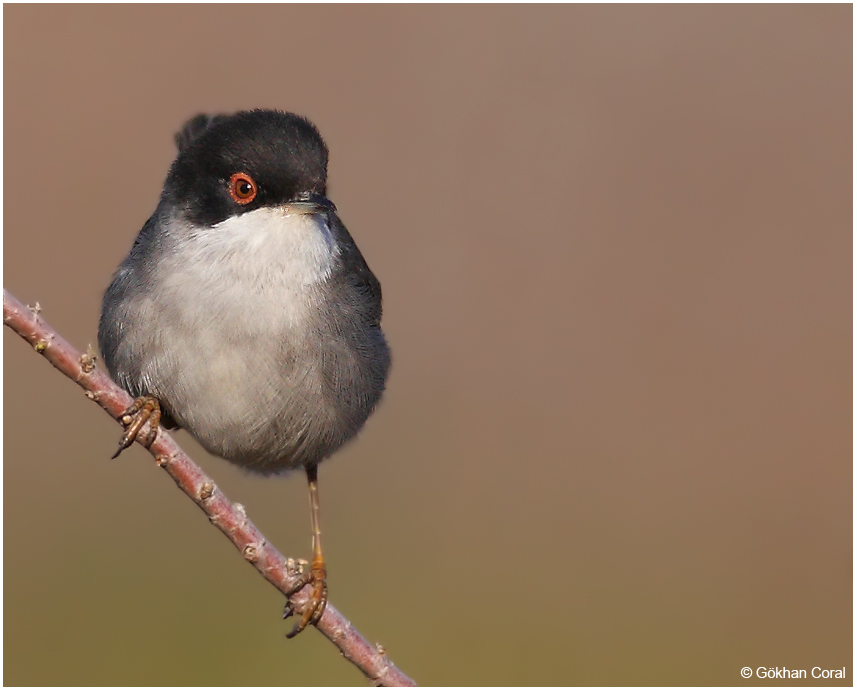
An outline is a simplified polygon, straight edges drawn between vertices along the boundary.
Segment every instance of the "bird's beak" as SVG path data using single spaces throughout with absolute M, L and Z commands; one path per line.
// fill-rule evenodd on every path
M 328 212 L 335 212 L 336 208 L 332 201 L 321 195 L 310 194 L 306 194 L 288 202 L 285 207 L 288 213 L 309 214 Z

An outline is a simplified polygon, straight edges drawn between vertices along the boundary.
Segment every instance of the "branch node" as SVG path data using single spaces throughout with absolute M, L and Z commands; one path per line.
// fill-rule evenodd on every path
M 169 462 L 169 456 L 161 454 L 156 456 L 156 464 L 160 467 L 165 467 Z
M 385 665 L 379 672 L 376 676 L 370 678 L 370 682 L 372 686 L 376 687 L 380 687 L 384 685 L 383 681 L 383 677 L 389 667 Z
M 34 349 L 39 353 L 43 353 L 47 349 L 48 345 L 47 341 L 45 339 L 41 339 L 35 344 Z
M 202 486 L 199 493 L 199 499 L 202 501 L 209 499 L 213 494 L 215 490 L 215 485 L 210 482 L 205 482 Z
M 257 546 L 253 544 L 248 544 L 243 551 L 243 555 L 246 560 L 253 562 L 256 560 L 258 552 L 257 550 Z
M 87 374 L 91 372 L 95 369 L 95 362 L 96 358 L 89 353 L 83 353 L 80 358 L 80 363 L 83 373 Z

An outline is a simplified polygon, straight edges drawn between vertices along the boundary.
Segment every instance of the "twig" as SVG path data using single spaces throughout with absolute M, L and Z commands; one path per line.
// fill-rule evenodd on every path
M 274 548 L 246 516 L 243 509 L 233 505 L 214 483 L 180 448 L 168 433 L 161 429 L 149 451 L 183 491 L 206 513 L 212 523 L 222 531 L 241 553 L 271 584 L 285 594 L 298 579 L 299 568 L 293 559 L 287 559 Z M 115 419 L 132 404 L 132 398 L 97 367 L 93 356 L 79 352 L 49 326 L 40 316 L 38 306 L 33 309 L 26 307 L 4 289 L 3 307 L 4 323 L 28 342 L 55 367 L 85 389 L 87 397 L 96 402 Z M 381 647 L 370 644 L 337 609 L 329 603 L 317 627 L 342 653 L 344 657 L 360 669 L 373 684 L 381 686 L 416 686 L 415 682 L 388 660 Z M 296 611 L 300 612 L 307 601 L 311 590 L 309 586 L 290 598 Z

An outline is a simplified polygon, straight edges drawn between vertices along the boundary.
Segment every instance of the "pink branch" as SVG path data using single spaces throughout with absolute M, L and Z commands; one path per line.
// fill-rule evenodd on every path
M 233 505 L 208 476 L 183 452 L 170 435 L 161 429 L 149 450 L 159 466 L 165 469 L 182 491 L 190 497 L 260 573 L 281 592 L 286 593 L 297 580 L 300 567 L 276 550 L 246 516 L 243 510 Z M 4 323 L 28 342 L 55 367 L 86 390 L 88 397 L 96 402 L 115 419 L 133 403 L 131 397 L 95 366 L 94 358 L 75 349 L 40 317 L 36 310 L 26 307 L 4 289 Z M 416 686 L 415 682 L 388 660 L 382 649 L 369 643 L 336 608 L 329 603 L 317 627 L 342 653 L 344 657 L 358 667 L 373 684 L 383 686 Z M 308 600 L 311 588 L 309 586 L 291 597 L 295 610 L 299 613 Z

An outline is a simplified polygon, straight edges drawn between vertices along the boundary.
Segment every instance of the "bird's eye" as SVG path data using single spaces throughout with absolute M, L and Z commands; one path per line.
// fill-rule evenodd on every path
M 258 187 L 254 180 L 246 173 L 236 173 L 231 176 L 229 186 L 229 191 L 230 195 L 235 202 L 242 205 L 248 204 L 254 200 L 258 192 Z

